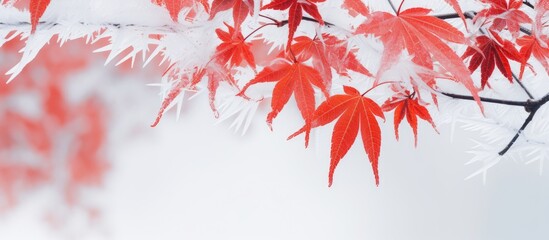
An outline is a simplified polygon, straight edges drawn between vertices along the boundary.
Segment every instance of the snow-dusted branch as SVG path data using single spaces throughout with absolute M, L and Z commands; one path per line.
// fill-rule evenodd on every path
M 524 121 L 520 129 L 516 133 L 512 139 L 505 148 L 498 153 L 500 155 L 504 155 L 511 148 L 525 128 L 530 124 L 538 110 L 549 101 L 549 93 L 543 97 L 537 100 L 515 101 L 504 100 L 500 99 L 486 98 L 481 97 L 481 101 L 484 102 L 513 106 L 519 106 L 524 107 L 525 111 L 529 113 L 528 117 Z M 458 99 L 475 101 L 475 99 L 471 96 L 462 95 L 450 93 L 440 92 L 443 95 L 453 98 Z
M 175 33 L 180 32 L 175 25 L 170 25 L 152 26 L 133 24 L 111 23 L 95 23 L 79 22 L 67 24 L 68 23 L 54 22 L 43 21 L 39 22 L 39 29 L 47 29 L 56 26 L 60 25 L 71 26 L 80 25 L 83 27 L 101 28 L 124 29 L 138 29 L 145 32 L 155 33 L 162 34 Z M 31 23 L 27 22 L 15 21 L 17 22 L 0 22 L 0 31 L 4 30 L 19 31 L 23 32 L 30 31 Z

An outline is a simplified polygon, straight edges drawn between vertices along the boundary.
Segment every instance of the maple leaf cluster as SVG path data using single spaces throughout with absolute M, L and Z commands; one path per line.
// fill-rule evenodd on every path
M 381 132 L 378 120 L 384 118 L 384 112 L 393 112 L 395 136 L 399 139 L 399 126 L 405 117 L 417 142 L 418 117 L 436 128 L 427 105 L 437 106 L 439 93 L 444 92 L 439 83 L 446 80 L 460 84 L 470 95 L 470 100 L 476 101 L 479 111 L 484 112 L 483 98 L 479 96 L 497 76 L 494 72 L 496 68 L 511 84 L 521 80 L 527 68 L 533 70 L 531 60 L 536 59 L 549 74 L 549 39 L 544 33 L 545 21 L 544 17 L 549 8 L 549 1 L 541 0 L 536 5 L 520 0 L 476 0 L 482 7 L 473 11 L 464 11 L 458 0 L 445 0 L 461 21 L 459 25 L 448 21 L 449 15 L 438 15 L 428 8 L 410 7 L 403 0 L 398 7 L 387 1 L 393 11 L 374 10 L 362 0 L 342 0 L 339 5 L 353 18 L 362 21 L 342 35 L 329 30 L 339 27 L 325 19 L 330 15 L 323 7 L 334 3 L 323 0 L 212 0 L 152 0 L 153 4 L 164 7 L 175 24 L 184 21 L 192 22 L 204 15 L 210 22 L 223 15 L 225 21 L 215 29 L 217 44 L 209 62 L 181 70 L 175 62 L 166 72 L 165 77 L 175 83 L 166 95 L 153 127 L 158 124 L 163 114 L 183 91 L 199 89 L 202 82 L 206 82 L 211 107 L 217 117 L 216 94 L 222 82 L 234 89 L 235 95 L 250 101 L 257 101 L 248 93 L 258 85 L 272 83 L 271 110 L 267 116 L 267 123 L 272 128 L 273 121 L 293 97 L 303 120 L 303 127 L 289 137 L 304 133 L 307 146 L 311 130 L 335 122 L 331 143 L 329 182 L 331 186 L 336 167 L 354 143 L 360 131 L 363 144 L 374 173 L 376 184 L 379 184 L 378 163 L 381 150 Z M 357 36 L 372 37 L 384 47 L 381 53 L 368 56 L 357 56 L 360 46 L 354 41 Z M 268 45 L 269 36 L 261 34 L 267 28 L 287 29 L 288 33 L 283 43 L 271 45 L 268 56 L 257 50 Z M 48 6 L 49 0 L 30 0 L 31 32 L 36 31 L 37 25 Z M 391 92 L 381 105 L 367 93 L 382 86 Z M 411 73 L 395 76 L 395 67 L 403 64 L 413 69 Z M 379 61 L 378 69 L 365 66 L 363 58 L 372 58 Z M 238 73 L 243 68 L 252 70 L 255 75 L 249 79 Z M 368 89 L 358 89 L 358 82 L 368 82 L 372 86 Z M 335 83 L 334 79 L 349 78 L 349 84 Z M 474 79 L 474 74 L 480 70 L 480 79 Z M 185 12 L 185 20 L 180 19 L 181 12 Z M 277 20 L 273 15 L 287 17 Z M 528 7 L 535 11 L 534 16 L 529 12 Z M 223 12 L 230 13 L 230 18 L 224 16 Z M 314 32 L 308 25 L 314 25 Z

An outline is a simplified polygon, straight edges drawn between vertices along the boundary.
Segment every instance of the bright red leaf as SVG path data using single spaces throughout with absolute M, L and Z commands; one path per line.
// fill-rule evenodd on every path
M 430 9 L 420 8 L 412 8 L 401 12 L 397 12 L 396 16 L 386 12 L 375 12 L 371 14 L 367 21 L 357 29 L 357 33 L 373 34 L 381 39 L 385 47 L 381 61 L 381 66 L 377 74 L 377 81 L 396 62 L 400 60 L 401 53 L 406 49 L 413 57 L 412 61 L 416 64 L 429 70 L 433 70 L 433 61 L 436 61 L 458 81 L 467 88 L 482 109 L 482 105 L 478 95 L 478 91 L 471 78 L 470 73 L 459 56 L 442 40 L 462 44 L 466 42 L 463 33 L 448 23 L 433 16 L 426 15 L 432 11 Z M 433 77 L 427 77 L 422 80 L 429 86 L 434 87 L 435 83 Z
M 324 24 L 323 20 L 317 8 L 316 3 L 323 2 L 326 0 L 274 0 L 261 8 L 261 10 L 270 9 L 278 10 L 282 10 L 289 9 L 289 16 L 288 20 L 289 32 L 287 46 L 290 47 L 294 34 L 302 19 L 303 14 L 303 10 L 309 14 L 316 20 L 321 24 Z
M 236 29 L 240 29 L 241 25 L 247 16 L 253 14 L 254 3 L 253 0 L 214 0 L 211 7 L 210 16 L 210 20 L 214 18 L 219 12 L 231 9 L 233 9 L 233 16 L 234 24 Z
M 494 30 L 500 31 L 507 27 L 508 29 L 515 37 L 518 36 L 520 29 L 520 24 L 528 24 L 532 22 L 532 19 L 524 12 L 520 8 L 524 2 L 521 0 L 481 0 L 481 2 L 485 3 L 490 5 L 490 7 L 481 11 L 475 16 L 474 21 L 476 21 L 481 18 L 485 18 L 494 20 L 490 28 Z
M 283 108 L 293 94 L 306 126 L 310 126 L 315 108 L 315 99 L 313 85 L 321 90 L 325 97 L 328 97 L 328 91 L 317 70 L 311 67 L 306 65 L 301 61 L 295 60 L 291 62 L 284 60 L 267 67 L 262 71 L 253 79 L 245 85 L 239 95 L 245 96 L 245 91 L 251 86 L 260 83 L 277 82 L 273 90 L 271 106 L 272 110 L 267 117 L 267 123 L 271 126 L 273 120 Z
M 29 9 L 31 17 L 31 24 L 32 28 L 31 33 L 35 33 L 37 25 L 39 21 L 39 20 L 42 16 L 50 3 L 50 0 L 31 0 L 30 2 Z
M 344 0 L 342 7 L 348 10 L 351 16 L 355 17 L 356 16 L 359 14 L 365 16 L 369 14 L 369 9 L 364 3 L 362 0 Z
M 313 67 L 320 72 L 327 87 L 329 87 L 331 82 L 332 77 L 331 68 L 333 68 L 340 74 L 344 76 L 348 76 L 348 69 L 369 76 L 373 76 L 358 60 L 353 50 L 348 50 L 345 42 L 332 35 L 327 34 L 323 34 L 321 39 L 317 37 L 312 39 L 306 36 L 302 36 L 296 37 L 294 42 L 291 48 L 293 52 L 301 57 L 305 60 L 312 58 Z
M 452 6 L 456 12 L 460 17 L 465 25 L 466 25 L 465 15 L 464 14 L 457 0 L 445 0 L 448 4 Z
M 495 38 L 493 39 L 486 36 L 480 36 L 476 38 L 477 48 L 469 47 L 465 52 L 462 57 L 464 59 L 471 57 L 469 65 L 469 71 L 474 72 L 480 65 L 481 69 L 481 87 L 484 88 L 488 82 L 489 77 L 491 76 L 496 65 L 501 72 L 511 83 L 513 79 L 513 74 L 510 67 L 509 60 L 513 60 L 523 64 L 522 56 L 515 48 L 512 42 L 503 39 L 495 32 L 491 31 L 491 35 Z M 479 48 L 482 52 L 478 52 Z
M 522 75 L 527 62 L 532 56 L 540 62 L 545 69 L 549 75 L 549 64 L 547 60 L 549 57 L 549 47 L 547 43 L 549 42 L 549 38 L 546 36 L 540 36 L 536 37 L 535 35 L 526 35 L 517 39 L 516 42 L 520 47 L 520 54 L 524 62 L 522 63 L 521 68 L 521 74 L 519 78 L 522 79 Z
M 222 66 L 216 64 L 216 60 L 212 62 L 203 68 L 195 68 L 193 73 L 189 76 L 179 76 L 177 71 L 172 72 L 170 78 L 177 82 L 175 86 L 171 88 L 167 95 L 162 102 L 161 107 L 154 122 L 151 124 L 151 128 L 157 126 L 166 110 L 181 93 L 182 91 L 195 89 L 197 84 L 201 82 L 206 76 L 208 80 L 207 87 L 209 94 L 209 100 L 210 106 L 216 118 L 218 114 L 215 104 L 216 93 L 220 82 L 225 81 L 230 85 L 238 89 L 236 82 L 228 70 Z
M 399 138 L 399 133 L 398 129 L 401 122 L 405 116 L 409 124 L 413 131 L 414 135 L 414 145 L 417 146 L 417 119 L 418 117 L 430 123 L 436 131 L 436 127 L 427 109 L 419 103 L 419 98 L 415 97 L 415 94 L 410 94 L 409 90 L 403 93 L 399 93 L 386 101 L 382 106 L 383 111 L 387 112 L 393 110 L 394 110 L 394 126 L 395 134 L 397 141 Z
M 183 8 L 191 7 L 195 7 L 196 2 L 199 2 L 203 6 L 206 11 L 209 11 L 209 7 L 208 2 L 207 0 L 152 0 L 152 2 L 160 6 L 165 6 L 174 22 L 178 22 L 179 18 L 179 14 Z
M 344 86 L 344 90 L 345 94 L 331 96 L 316 109 L 313 116 L 311 127 L 305 126 L 287 139 L 290 139 L 304 132 L 308 133 L 312 128 L 323 126 L 333 121 L 339 117 L 334 127 L 331 143 L 331 151 L 330 156 L 331 160 L 329 174 L 329 186 L 332 186 L 334 172 L 340 160 L 343 158 L 354 143 L 360 129 L 363 145 L 372 166 L 375 178 L 376 185 L 379 185 L 378 162 L 381 145 L 381 131 L 376 116 L 384 119 L 383 111 L 377 103 L 370 99 L 361 95 L 359 91 L 352 87 Z
M 251 44 L 246 43 L 244 38 L 241 32 L 230 26 L 226 24 L 228 30 L 227 32 L 220 29 L 216 29 L 216 34 L 223 42 L 216 48 L 216 52 L 214 58 L 218 64 L 223 65 L 227 64 L 229 68 L 240 65 L 243 59 L 253 68 L 256 68 L 254 57 L 250 49 Z

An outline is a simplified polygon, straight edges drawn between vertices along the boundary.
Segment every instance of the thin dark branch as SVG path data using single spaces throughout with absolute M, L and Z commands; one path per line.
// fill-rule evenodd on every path
M 528 102 L 522 101 L 514 101 L 490 98 L 480 97 L 481 102 L 485 102 L 499 104 L 505 105 L 514 106 L 526 107 L 528 104 Z M 439 92 L 443 95 L 453 98 L 458 99 L 475 101 L 474 97 L 470 96 L 456 94 L 443 92 Z
M 461 17 L 456 13 L 451 13 L 449 14 L 445 14 L 433 15 L 433 16 L 443 20 L 459 18 Z M 473 11 L 467 11 L 469 12 L 464 12 L 464 16 L 469 19 L 473 19 L 474 17 L 477 13 Z M 522 26 L 520 26 L 520 31 L 528 35 L 532 35 L 532 34 L 531 30 Z
M 159 25 L 155 26 L 151 25 L 144 25 L 128 23 L 115 23 L 111 22 L 101 23 L 97 23 L 83 22 L 81 21 L 77 23 L 84 26 L 94 26 L 108 28 L 114 28 L 118 29 L 129 28 L 145 28 L 163 30 L 166 32 L 174 32 L 174 33 L 178 31 L 176 27 L 171 25 Z M 28 27 L 30 31 L 31 22 L 19 21 L 17 22 L 0 22 L 0 27 L 19 27 L 23 28 Z M 48 21 L 40 21 L 37 25 L 42 26 L 54 27 L 62 24 L 63 23 Z
M 319 23 L 316 19 L 304 16 L 303 15 L 302 20 L 312 22 Z M 289 23 L 289 20 L 284 20 L 279 22 L 279 27 L 283 26 Z M 332 23 L 324 21 L 324 25 L 328 26 L 329 27 L 336 26 Z
M 397 11 L 397 10 L 395 6 L 392 1 L 393 0 L 387 0 L 390 5 L 392 9 L 395 13 L 396 15 Z
M 517 74 L 512 73 L 512 75 L 515 80 L 519 85 L 525 92 L 528 96 L 530 99 L 534 99 L 534 98 L 530 91 L 526 88 L 522 82 L 516 75 Z
M 529 116 L 526 119 L 521 127 L 517 132 L 515 135 L 505 148 L 498 153 L 501 156 L 503 156 L 514 144 L 520 135 L 529 124 L 531 122 L 537 111 L 537 109 L 533 110 L 535 111 L 530 112 Z
M 498 153 L 501 156 L 505 154 L 514 144 L 520 135 L 533 119 L 536 113 L 539 109 L 541 107 L 549 101 L 549 93 L 542 98 L 537 100 L 529 100 L 521 102 L 522 101 L 511 101 L 498 99 L 486 98 L 480 97 L 482 102 L 486 102 L 506 105 L 513 106 L 521 106 L 525 108 L 525 111 L 530 113 L 528 117 L 525 120 L 521 127 L 512 139 L 503 150 Z M 450 97 L 458 99 L 470 100 L 474 101 L 475 100 L 472 96 L 468 96 L 449 93 L 439 92 L 439 93 L 444 95 Z
M 244 41 L 245 41 L 254 34 L 258 31 L 267 26 L 277 26 L 277 24 L 275 23 L 267 23 L 259 27 L 247 35 L 244 39 Z
M 434 16 L 436 17 L 443 20 L 450 19 L 455 19 L 461 17 L 456 13 L 452 13 L 448 14 L 444 14 L 436 15 Z
M 460 15 L 456 13 L 450 13 L 448 14 L 443 14 L 433 15 L 433 16 L 443 20 L 450 19 L 460 18 Z M 473 11 L 467 11 L 469 12 L 464 12 L 464 16 L 469 19 L 475 18 L 474 17 L 477 13 Z
M 523 4 L 533 9 L 535 9 L 535 6 L 527 0 L 526 0 L 522 2 L 524 3 Z

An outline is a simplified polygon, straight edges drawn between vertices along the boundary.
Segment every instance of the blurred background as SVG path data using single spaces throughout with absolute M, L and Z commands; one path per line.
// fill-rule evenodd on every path
M 380 186 L 376 188 L 370 165 L 359 139 L 337 168 L 333 187 L 327 187 L 331 125 L 314 132 L 312 144 L 305 150 L 302 138 L 286 141 L 287 136 L 300 127 L 299 111 L 289 106 L 279 114 L 272 133 L 263 121 L 270 107 L 261 105 L 244 137 L 230 129 L 230 121 L 220 123 L 209 109 L 206 93 L 184 100 L 180 121 L 176 121 L 174 111 L 170 111 L 156 128 L 150 128 L 161 102 L 158 87 L 147 86 L 158 82 L 166 66 L 141 68 L 130 68 L 129 63 L 118 66 L 104 65 L 105 55 L 91 53 L 99 47 L 72 40 L 61 48 L 56 44 L 47 45 L 14 81 L 0 86 L 0 240 L 85 239 L 337 239 L 549 239 L 549 176 L 540 174 L 540 166 L 509 161 L 500 163 L 491 169 L 484 184 L 481 177 L 463 180 L 481 166 L 464 164 L 470 160 L 471 136 L 459 130 L 450 138 L 450 126 L 439 126 L 440 135 L 422 121 L 419 127 L 418 146 L 414 149 L 411 129 L 402 126 L 400 142 L 395 141 L 391 115 L 382 126 L 383 140 L 380 162 Z M 0 72 L 5 72 L 20 59 L 21 41 L 12 41 L 0 49 Z M 2 75 L 0 83 L 8 79 Z

